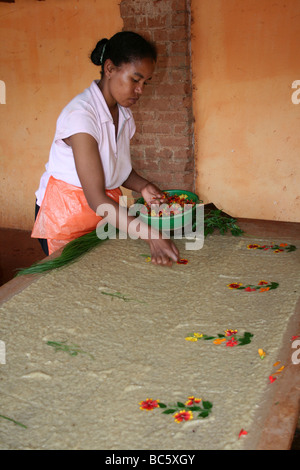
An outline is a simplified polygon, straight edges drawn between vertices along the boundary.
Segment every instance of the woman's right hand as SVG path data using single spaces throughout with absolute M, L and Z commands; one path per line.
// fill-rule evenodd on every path
M 179 251 L 173 242 L 169 239 L 164 239 L 161 238 L 157 239 L 153 239 L 147 240 L 151 251 L 151 263 L 166 266 L 172 266 L 173 262 L 177 262 L 179 259 Z

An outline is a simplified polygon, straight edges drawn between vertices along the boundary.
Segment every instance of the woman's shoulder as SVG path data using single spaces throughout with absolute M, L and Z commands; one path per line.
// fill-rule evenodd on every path
M 92 91 L 90 86 L 80 93 L 73 98 L 62 110 L 57 120 L 57 126 L 59 126 L 67 120 L 72 119 L 83 119 L 88 118 L 97 121 L 97 107 L 94 100 Z
M 99 125 L 99 119 L 97 109 L 94 102 L 91 91 L 89 86 L 84 91 L 73 98 L 62 110 L 57 120 L 56 127 L 55 140 L 58 140 L 79 132 L 86 132 L 91 134 L 98 141 L 99 141 L 101 130 L 101 125 Z
M 62 113 L 66 111 L 78 109 L 83 109 L 92 105 L 93 99 L 91 90 L 91 86 L 90 86 L 74 97 L 69 101 L 67 105 L 63 108 Z

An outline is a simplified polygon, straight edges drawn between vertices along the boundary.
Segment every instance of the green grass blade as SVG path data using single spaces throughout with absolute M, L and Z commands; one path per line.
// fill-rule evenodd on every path
M 14 424 L 27 429 L 27 426 L 23 424 L 22 423 L 15 420 L 4 415 L 0 415 L 0 418 L 2 418 L 14 423 Z
M 60 256 L 56 258 L 44 261 L 44 262 L 35 263 L 31 266 L 27 268 L 21 269 L 17 272 L 16 276 L 31 274 L 42 273 L 66 266 L 75 261 L 80 257 L 106 240 L 100 239 L 97 235 L 96 230 L 93 231 L 73 240 L 66 245 L 63 250 Z

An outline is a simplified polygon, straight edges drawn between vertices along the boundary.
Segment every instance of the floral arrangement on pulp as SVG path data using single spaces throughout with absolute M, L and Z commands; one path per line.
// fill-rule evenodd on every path
M 42 262 L 38 262 L 33 264 L 27 268 L 19 269 L 16 276 L 19 276 L 29 274 L 44 273 L 56 269 L 64 267 L 74 262 L 79 258 L 99 245 L 109 239 L 109 231 L 111 230 L 115 237 L 115 229 L 108 224 L 107 231 L 108 235 L 106 240 L 99 239 L 95 230 L 75 239 L 68 243 L 63 249 L 59 257 L 48 259 Z M 204 235 L 205 237 L 212 233 L 217 228 L 222 235 L 229 230 L 233 236 L 241 236 L 244 232 L 237 225 L 235 219 L 223 214 L 221 210 L 211 210 L 206 214 L 204 216 Z M 183 199 L 185 205 L 189 202 L 185 199 Z M 192 229 L 195 232 L 195 224 L 194 222 Z
M 196 333 L 190 334 L 185 338 L 188 341 L 195 342 L 201 340 L 208 340 L 212 341 L 215 345 L 219 345 L 225 343 L 227 347 L 231 347 L 239 345 L 242 346 L 251 343 L 251 339 L 253 336 L 253 334 L 248 332 L 244 332 L 243 336 L 237 336 L 238 331 L 236 330 L 227 329 L 224 334 L 217 334 L 217 336 L 208 336 L 210 335 Z
M 265 251 L 271 250 L 276 253 L 287 251 L 287 252 L 291 252 L 296 250 L 296 246 L 294 245 L 289 245 L 286 243 L 280 243 L 279 245 L 277 244 L 267 245 L 251 244 L 247 245 L 247 248 L 250 249 L 264 250 Z
M 157 408 L 164 409 L 163 414 L 173 414 L 174 422 L 180 423 L 184 421 L 188 421 L 194 419 L 195 417 L 193 413 L 197 413 L 196 419 L 201 419 L 206 418 L 210 415 L 213 406 L 211 402 L 207 401 L 204 401 L 200 398 L 196 398 L 191 395 L 185 403 L 179 402 L 175 404 L 166 405 L 166 404 L 160 402 L 160 400 L 154 400 L 149 398 L 139 403 L 141 411 L 142 410 L 150 411 Z
M 231 283 L 226 286 L 230 288 L 231 289 L 239 290 L 243 290 L 246 292 L 254 292 L 252 291 L 264 292 L 275 289 L 279 286 L 279 283 L 275 282 L 270 282 L 263 280 L 262 280 L 256 285 L 249 285 L 251 284 L 243 285 L 244 284 L 238 282 L 236 283 Z

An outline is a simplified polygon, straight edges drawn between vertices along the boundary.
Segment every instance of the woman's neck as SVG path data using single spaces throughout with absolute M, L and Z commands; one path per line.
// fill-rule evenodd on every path
M 103 96 L 110 111 L 112 116 L 114 116 L 117 112 L 118 114 L 118 104 L 117 102 L 111 95 L 106 84 L 106 80 L 104 80 L 103 78 L 98 82 L 98 86 Z

